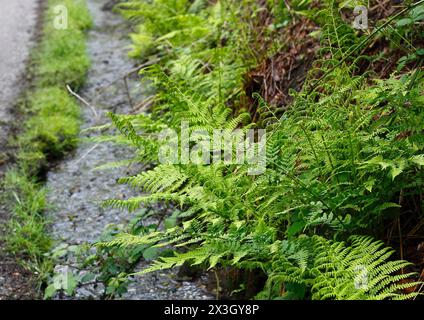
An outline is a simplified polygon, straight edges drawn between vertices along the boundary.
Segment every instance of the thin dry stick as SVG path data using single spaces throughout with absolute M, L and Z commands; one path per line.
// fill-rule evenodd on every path
M 153 103 L 156 96 L 157 95 L 152 95 L 145 99 L 140 103 L 133 108 L 130 114 L 133 114 L 138 111 L 147 107 Z
M 99 143 L 98 143 L 91 148 L 82 156 L 76 161 L 74 162 L 75 166 L 77 164 L 87 156 L 94 150 L 99 146 Z
M 400 259 L 403 260 L 403 242 L 402 235 L 401 231 L 400 218 L 397 219 L 398 225 L 398 229 L 400 245 Z M 404 270 L 405 269 L 401 268 L 401 274 L 404 274 Z
M 423 269 L 418 280 L 419 283 L 424 275 L 424 269 Z M 419 288 L 417 292 L 419 294 L 421 291 L 424 285 L 424 281 Z M 414 297 L 413 300 L 415 300 L 416 299 L 418 295 Z
M 107 85 L 102 88 L 100 88 L 93 100 L 95 101 L 97 98 L 103 94 L 105 90 L 117 82 L 123 79 L 124 78 L 128 77 L 134 73 L 137 72 L 146 67 L 154 64 L 160 61 L 160 59 L 155 59 L 150 61 L 149 61 L 138 66 L 132 69 L 123 75 L 117 78 L 111 82 Z
M 86 105 L 91 109 L 96 119 L 98 119 L 98 115 L 94 107 L 83 98 L 72 90 L 69 85 L 66 85 L 68 91 L 74 96 Z
M 388 233 L 387 238 L 386 245 L 388 246 L 390 243 L 391 238 L 396 225 L 396 223 L 393 223 L 391 228 Z
M 215 277 L 217 285 L 216 292 L 216 300 L 219 300 L 220 296 L 220 282 L 219 277 L 216 271 L 217 270 L 213 270 Z
M 122 76 L 114 80 L 110 83 L 104 87 L 99 90 L 96 95 L 91 101 L 96 101 L 98 97 L 102 95 L 107 88 L 108 88 L 117 82 L 117 81 L 124 80 L 128 98 L 131 106 L 133 109 L 133 103 L 130 94 L 127 81 L 127 77 L 128 77 L 132 74 L 139 71 L 144 68 L 153 64 L 157 63 L 160 59 L 158 58 L 159 59 L 154 59 L 145 63 L 142 64 L 132 69 Z M 89 107 L 90 107 L 93 112 L 94 116 L 95 114 L 96 119 L 98 119 L 98 115 L 94 107 L 87 101 L 71 89 L 69 85 L 66 85 L 68 91 L 79 100 Z
M 130 94 L 127 78 L 127 76 L 124 77 L 124 81 L 126 92 L 126 93 L 131 109 L 135 108 L 134 107 L 132 99 Z

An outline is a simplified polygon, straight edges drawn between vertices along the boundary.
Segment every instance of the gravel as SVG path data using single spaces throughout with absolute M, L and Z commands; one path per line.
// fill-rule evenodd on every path
M 127 211 L 100 207 L 101 200 L 125 198 L 135 194 L 126 186 L 116 184 L 118 178 L 134 173 L 141 168 L 121 168 L 98 171 L 95 167 L 107 163 L 131 158 L 132 154 L 128 149 L 108 143 L 81 143 L 76 151 L 49 172 L 47 186 L 49 190 L 48 201 L 55 206 L 49 213 L 52 220 L 52 234 L 54 238 L 70 244 L 93 243 L 109 224 L 127 224 L 132 217 Z M 130 45 L 127 26 L 120 16 L 108 10 L 102 10 L 104 0 L 88 0 L 89 7 L 94 19 L 94 28 L 89 32 L 88 49 L 93 63 L 85 86 L 80 95 L 90 101 L 91 107 L 83 106 L 83 122 L 82 129 L 108 123 L 107 112 L 128 113 L 131 109 L 124 82 L 121 78 L 134 68 L 134 63 L 127 56 L 126 48 Z M 153 273 L 133 278 L 124 299 L 212 299 L 200 282 L 176 281 L 177 270 Z M 77 290 L 76 299 L 100 298 L 104 289 L 100 286 L 86 286 Z M 129 91 L 133 101 L 139 101 L 145 88 L 137 77 L 128 78 Z M 93 137 L 97 134 L 92 131 L 82 131 L 81 138 Z M 144 268 L 147 262 L 140 262 L 138 269 Z

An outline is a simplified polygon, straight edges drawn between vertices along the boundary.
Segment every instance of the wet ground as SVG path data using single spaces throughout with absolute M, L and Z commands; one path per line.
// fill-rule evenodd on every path
M 117 178 L 135 173 L 137 168 L 122 168 L 98 171 L 96 169 L 99 165 L 131 158 L 131 150 L 108 143 L 81 143 L 75 152 L 70 155 L 48 174 L 49 202 L 55 206 L 49 213 L 52 220 L 52 233 L 54 238 L 69 244 L 94 243 L 108 224 L 126 224 L 133 216 L 125 211 L 101 207 L 102 200 L 114 198 L 126 198 L 132 195 L 132 191 L 125 186 L 116 184 Z M 105 9 L 105 0 L 88 0 L 90 10 L 94 19 L 94 27 L 89 33 L 88 48 L 92 63 L 85 88 L 81 91 L 81 96 L 90 101 L 90 107 L 82 104 L 83 112 L 82 130 L 109 122 L 106 113 L 112 111 L 119 113 L 128 113 L 132 111 L 130 101 L 139 101 L 146 90 L 136 76 L 127 80 L 128 90 L 121 78 L 134 68 L 134 62 L 128 58 L 126 52 L 130 43 L 128 37 L 129 30 L 120 16 Z M 211 297 L 200 283 L 174 280 L 176 271 L 166 271 L 135 277 L 123 299 L 207 299 Z M 103 292 L 102 286 L 86 286 L 77 290 L 76 298 L 100 298 Z M 81 134 L 81 139 L 98 135 L 95 131 L 86 131 Z M 142 268 L 147 264 L 141 261 L 138 268 Z M 64 264 L 73 264 L 72 260 Z M 131 99 L 127 98 L 129 91 Z
M 37 33 L 37 25 L 39 14 L 40 1 L 34 0 L 22 0 L 16 1 L 4 0 L 0 0 L 0 179 L 7 164 L 6 147 L 8 139 L 9 126 L 14 118 L 14 106 L 25 84 L 25 73 L 30 50 L 34 43 L 35 34 Z M 4 252 L 1 240 L 0 243 L 0 300 L 5 299 L 26 299 L 34 297 L 36 293 L 30 281 L 30 274 L 21 267 L 17 265 L 15 259 Z M 4 227 L 8 217 L 7 209 L 4 204 L 0 203 L 0 239 L 4 231 Z

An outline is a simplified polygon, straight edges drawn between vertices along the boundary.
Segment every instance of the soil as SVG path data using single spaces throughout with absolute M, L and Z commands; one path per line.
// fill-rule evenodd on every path
M 26 300 L 38 298 L 38 294 L 32 281 L 32 273 L 26 270 L 18 264 L 16 262 L 16 257 L 11 256 L 4 252 L 0 252 L 0 300 Z M 2 246 L 1 242 L 0 246 Z
M 34 285 L 31 272 L 30 272 L 17 263 L 17 258 L 7 253 L 4 247 L 4 242 L 0 240 L 0 300 L 24 300 L 38 298 L 38 293 Z M 0 236 L 4 235 L 5 231 L 5 224 L 7 220 L 7 209 L 4 204 L 0 204 Z
M 284 48 L 272 56 L 266 59 L 256 68 L 247 75 L 246 84 L 247 97 L 251 97 L 254 92 L 258 92 L 267 104 L 272 108 L 274 113 L 278 116 L 282 115 L 292 100 L 292 98 L 289 93 L 291 89 L 297 91 L 301 89 L 314 60 L 319 47 L 319 39 L 312 36 L 317 27 L 313 21 L 303 17 L 293 22 L 284 31 L 281 36 L 284 41 Z M 249 111 L 253 118 L 254 122 L 260 123 L 262 110 L 258 110 L 258 103 L 252 100 L 249 103 L 250 107 Z

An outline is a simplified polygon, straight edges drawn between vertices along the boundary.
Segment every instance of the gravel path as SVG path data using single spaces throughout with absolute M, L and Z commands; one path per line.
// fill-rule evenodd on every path
M 26 67 L 26 62 L 29 56 L 30 50 L 34 43 L 39 13 L 39 1 L 35 0 L 0 0 L 0 178 L 5 167 L 7 158 L 5 154 L 8 137 L 9 125 L 13 119 L 13 107 L 24 85 L 24 74 Z M 7 299 L 26 299 L 33 298 L 36 294 L 34 289 L 30 281 L 30 273 L 26 271 L 16 263 L 15 259 L 3 251 L 2 243 L 0 241 L 0 300 Z M 3 203 L 0 203 L 0 239 L 4 231 L 4 227 L 8 217 L 7 209 Z
M 70 244 L 93 243 L 108 224 L 125 224 L 133 217 L 125 211 L 103 208 L 99 205 L 102 200 L 130 196 L 132 191 L 125 186 L 116 184 L 117 179 L 130 173 L 127 167 L 99 172 L 93 169 L 102 164 L 131 158 L 131 151 L 111 144 L 99 144 L 81 143 L 77 150 L 48 174 L 49 203 L 56 205 L 50 214 L 53 221 L 52 232 L 54 237 Z M 134 63 L 127 58 L 126 49 L 129 45 L 128 32 L 124 22 L 118 15 L 102 9 L 105 0 L 88 0 L 95 26 L 89 35 L 88 48 L 92 61 L 92 65 L 86 85 L 81 95 L 91 100 L 94 109 L 83 106 L 83 129 L 108 122 L 106 111 L 114 111 L 118 113 L 128 113 L 131 109 L 124 82 L 121 80 L 109 85 L 135 67 Z M 210 297 L 199 284 L 186 281 L 175 281 L 172 271 L 154 273 L 134 278 L 124 299 L 206 299 Z M 103 291 L 101 287 L 92 286 L 78 289 L 76 298 L 100 298 Z M 140 79 L 128 79 L 132 100 L 136 101 L 142 98 L 136 94 L 142 92 Z M 85 132 L 80 138 L 92 136 L 96 134 Z M 93 97 L 98 96 L 99 90 L 103 90 L 102 95 L 93 101 Z M 139 268 L 143 267 L 145 262 L 141 262 Z
M 7 126 L 12 117 L 10 112 L 21 90 L 20 81 L 26 67 L 26 62 L 32 45 L 32 41 L 37 22 L 39 1 L 34 0 L 0 0 L 0 92 L 0 153 L 7 138 Z

